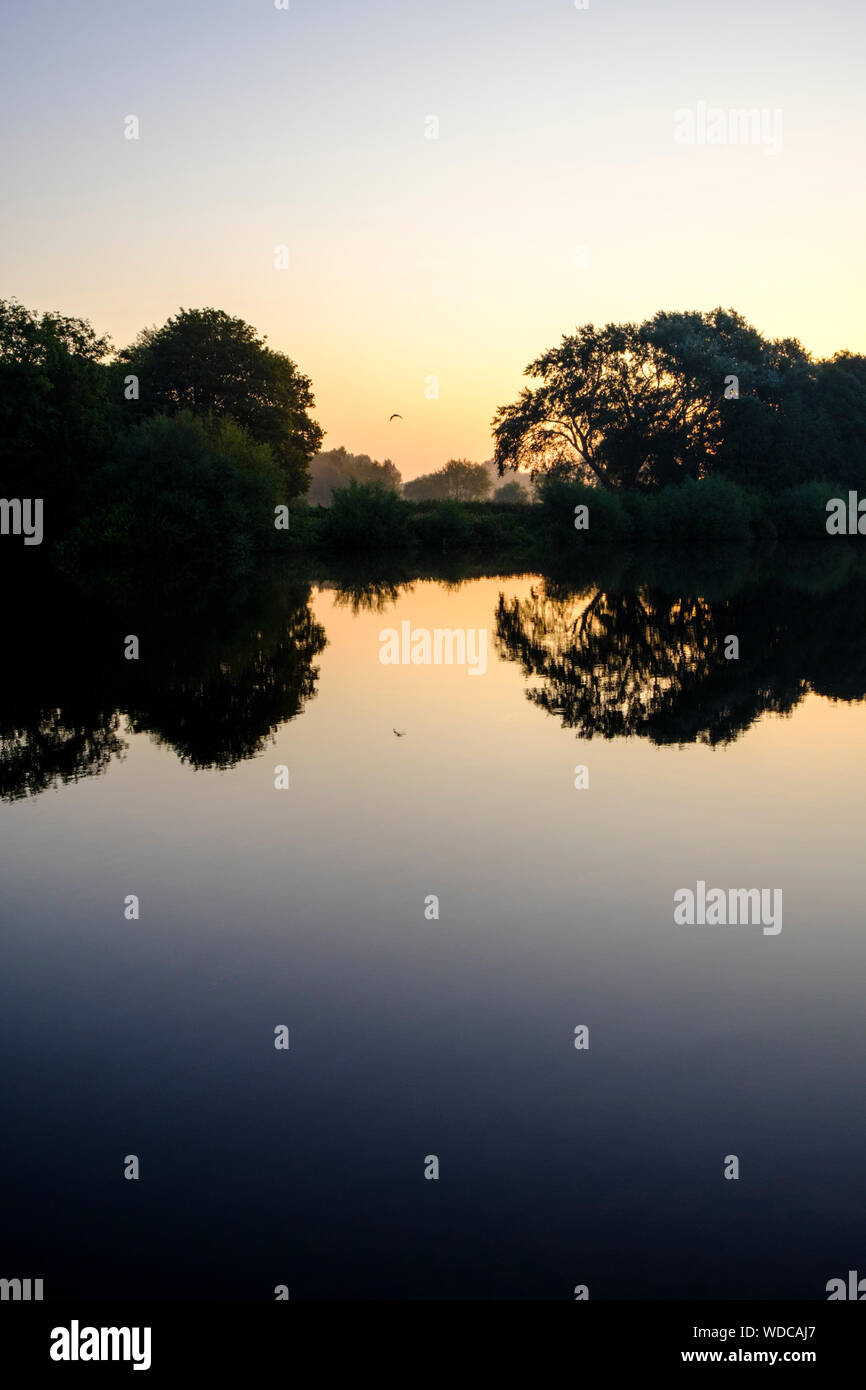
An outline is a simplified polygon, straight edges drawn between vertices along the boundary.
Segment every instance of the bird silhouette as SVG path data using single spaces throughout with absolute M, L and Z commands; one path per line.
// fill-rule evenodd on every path
M 403 419 L 402 415 L 396 413 L 389 416 L 389 424 L 393 419 L 398 418 Z
M 396 729 L 392 729 L 393 733 L 399 738 L 405 736 L 407 731 L 397 731 Z

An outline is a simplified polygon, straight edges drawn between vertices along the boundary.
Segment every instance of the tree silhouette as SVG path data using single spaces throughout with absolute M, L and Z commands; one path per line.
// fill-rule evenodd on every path
M 145 732 L 194 768 L 229 768 L 260 753 L 280 725 L 299 716 L 315 694 L 318 671 L 313 662 L 325 645 L 325 632 L 311 615 L 307 586 L 281 586 L 256 593 L 233 608 L 222 600 L 209 606 L 148 610 L 146 600 L 135 615 L 92 611 L 54 598 L 56 633 L 49 644 L 25 601 L 17 612 L 14 627 L 8 631 L 6 691 L 0 715 L 0 796 L 10 801 L 102 773 L 126 752 L 128 734 Z M 119 634 L 130 630 L 129 616 L 147 660 L 126 663 L 120 654 Z
M 830 476 L 840 467 L 862 479 L 866 473 L 866 375 L 860 358 L 847 354 L 816 363 L 795 339 L 769 341 L 734 311 L 718 308 L 708 313 L 660 312 L 643 324 L 585 325 L 528 365 L 525 374 L 540 384 L 523 390 L 516 402 L 500 408 L 493 421 L 497 470 L 525 468 L 535 475 L 563 476 L 613 490 L 670 484 L 720 473 L 738 481 L 770 488 Z
M 140 413 L 174 413 L 186 410 L 201 416 L 231 416 L 257 443 L 270 445 L 282 471 L 286 500 L 304 493 L 309 483 L 308 460 L 318 451 L 324 433 L 307 412 L 315 405 L 310 382 L 287 356 L 270 348 L 249 324 L 220 310 L 207 308 L 200 310 L 181 310 L 161 328 L 143 330 L 132 345 L 119 354 L 119 361 L 140 378 Z
M 863 654 L 864 620 L 851 615 L 866 613 L 866 587 L 862 580 L 849 584 L 841 601 L 838 591 L 804 605 L 801 595 L 777 586 L 765 589 L 747 588 L 728 599 L 714 601 L 643 587 L 573 592 L 550 583 L 534 586 L 527 600 L 499 598 L 495 628 L 501 651 L 540 683 L 525 693 L 531 702 L 585 738 L 644 737 L 659 745 L 698 742 L 713 746 L 731 743 L 763 713 L 789 714 L 809 690 L 839 698 L 866 698 L 866 658 Z M 739 636 L 739 660 L 725 659 L 725 640 L 731 634 Z
M 56 536 L 76 509 L 82 484 L 106 453 L 120 419 L 119 406 L 109 396 L 109 374 L 103 362 L 110 350 L 109 339 L 98 336 L 87 322 L 55 313 L 35 314 L 13 300 L 0 302 L 0 496 L 41 497 L 44 501 L 48 536 Z

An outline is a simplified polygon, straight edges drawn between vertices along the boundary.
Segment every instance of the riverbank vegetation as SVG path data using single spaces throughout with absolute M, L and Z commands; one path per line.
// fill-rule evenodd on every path
M 311 382 L 288 356 L 275 350 L 249 325 L 217 309 L 182 310 L 117 353 L 87 322 L 0 301 L 0 493 L 4 499 L 43 498 L 45 554 L 53 568 L 71 579 L 108 583 L 155 563 L 180 584 L 187 573 L 231 579 L 276 554 L 300 566 L 356 556 L 385 563 L 448 562 L 457 557 L 532 568 L 594 550 L 682 549 L 735 544 L 768 548 L 826 538 L 828 501 L 857 490 L 866 497 L 866 358 L 844 352 L 817 362 L 795 340 L 769 341 L 732 311 L 658 315 L 641 325 L 584 326 L 526 368 L 532 384 L 493 418 L 494 458 L 485 464 L 459 458 L 404 484 L 396 465 L 338 448 L 323 451 Z M 3 551 L 22 543 L 9 533 L 14 508 L 4 510 Z

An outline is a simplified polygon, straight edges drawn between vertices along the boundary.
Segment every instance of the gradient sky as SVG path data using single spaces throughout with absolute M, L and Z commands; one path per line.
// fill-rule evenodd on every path
M 247 319 L 312 377 L 325 444 L 392 458 L 407 478 L 455 457 L 489 458 L 491 414 L 521 389 L 525 364 L 580 323 L 643 319 L 659 308 L 736 307 L 769 336 L 796 336 L 817 355 L 866 348 L 862 263 L 866 110 L 862 79 L 866 18 L 861 0 L 736 0 L 721 7 L 706 0 L 591 0 L 585 12 L 567 0 L 295 0 L 285 12 L 262 0 L 84 0 L 75 6 L 3 2 L 0 295 L 85 317 L 120 345 L 182 307 L 216 306 Z M 751 146 L 685 148 L 674 143 L 674 110 L 707 106 L 781 108 L 784 140 L 778 158 Z M 289 270 L 274 269 L 274 246 L 289 245 Z M 124 117 L 139 116 L 140 140 L 124 139 Z M 439 400 L 423 396 L 429 375 L 439 377 Z M 440 139 L 424 138 L 429 115 L 439 119 Z M 587 246 L 588 267 L 574 265 L 578 245 Z

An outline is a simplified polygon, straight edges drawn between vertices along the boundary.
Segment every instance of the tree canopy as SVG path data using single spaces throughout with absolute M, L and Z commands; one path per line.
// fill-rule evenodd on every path
M 50 312 L 37 314 L 13 300 L 0 301 L 0 455 L 2 459 L 2 490 L 5 495 L 42 496 L 55 519 L 65 515 L 74 504 L 84 474 L 104 453 L 117 426 L 117 413 L 110 400 L 107 371 L 103 364 L 112 346 L 107 338 L 99 337 L 86 321 Z
M 844 353 L 827 362 L 815 362 L 796 339 L 767 340 L 736 311 L 718 308 L 709 312 L 660 312 L 643 324 L 585 325 L 529 364 L 525 374 L 540 384 L 524 389 L 515 403 L 501 407 L 493 420 L 497 470 L 526 468 L 534 475 L 559 474 L 610 489 L 657 486 L 719 472 L 738 480 L 772 487 L 814 477 L 828 455 L 850 462 L 853 448 L 858 468 L 866 468 L 866 376 L 863 359 Z
M 161 327 L 141 331 L 134 343 L 119 354 L 119 361 L 139 377 L 141 413 L 175 413 L 186 410 L 196 415 L 231 416 L 256 442 L 269 445 L 281 469 L 287 499 L 304 493 L 309 480 L 308 463 L 321 444 L 323 430 L 307 413 L 315 406 L 310 381 L 286 355 L 270 348 L 249 324 L 220 310 L 209 308 L 198 310 L 181 310 Z
M 404 484 L 404 496 L 411 500 L 434 499 L 450 499 L 460 501 L 483 501 L 491 492 L 491 481 L 484 464 L 477 464 L 464 459 L 456 459 L 450 461 L 441 468 L 412 480 Z

